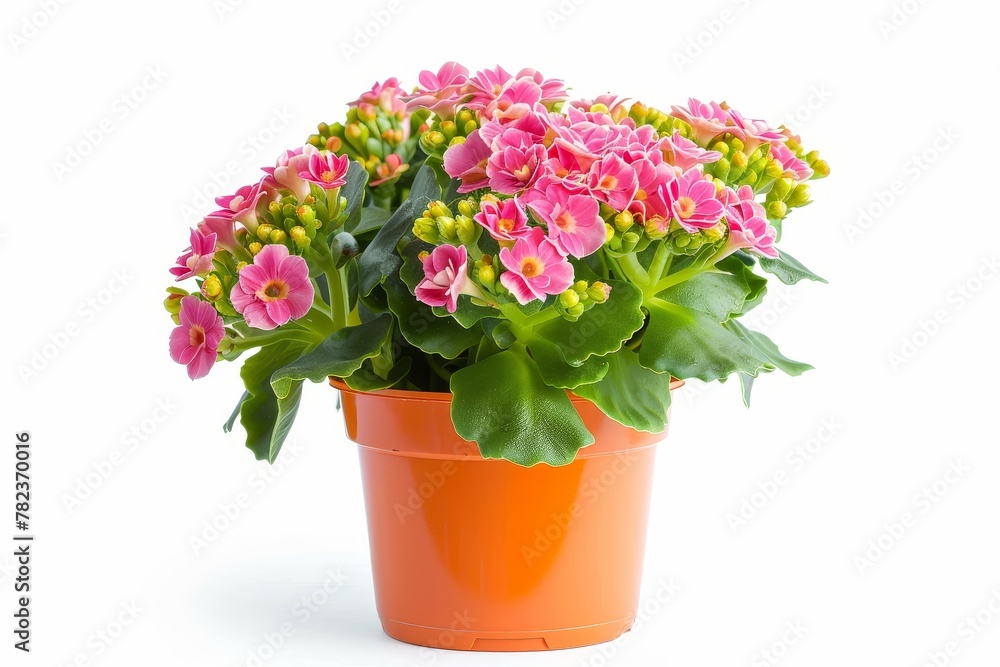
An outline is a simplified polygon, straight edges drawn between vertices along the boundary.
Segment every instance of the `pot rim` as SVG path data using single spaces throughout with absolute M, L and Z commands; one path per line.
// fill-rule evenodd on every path
M 364 394 L 383 397 L 389 399 L 432 402 L 451 402 L 453 396 L 452 392 L 438 392 L 385 389 L 373 391 L 366 391 L 356 390 L 350 387 L 339 378 L 331 376 L 328 379 L 330 385 L 336 389 L 355 394 Z M 670 391 L 678 389 L 684 385 L 686 381 L 675 378 L 671 378 Z M 577 403 L 589 400 L 567 390 L 571 401 Z

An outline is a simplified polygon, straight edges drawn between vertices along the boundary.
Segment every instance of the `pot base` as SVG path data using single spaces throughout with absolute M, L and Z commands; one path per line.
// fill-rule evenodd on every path
M 496 632 L 427 627 L 380 618 L 384 632 L 393 638 L 407 643 L 441 649 L 496 652 L 540 651 L 581 647 L 612 641 L 631 629 L 634 617 L 589 626 L 542 631 Z

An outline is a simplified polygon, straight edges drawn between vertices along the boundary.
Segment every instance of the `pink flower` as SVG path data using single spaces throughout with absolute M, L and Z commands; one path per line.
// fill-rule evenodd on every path
M 559 182 L 549 183 L 544 191 L 532 190 L 524 196 L 528 206 L 547 226 L 549 236 L 563 254 L 569 254 L 579 258 L 592 254 L 604 244 L 607 238 L 606 225 L 599 215 L 599 204 L 590 194 L 577 194 L 570 191 Z
M 396 178 L 409 169 L 409 164 L 404 163 L 398 154 L 390 153 L 381 164 L 376 167 L 376 173 L 380 178 L 370 181 L 369 184 L 373 188 Z
M 799 158 L 785 145 L 779 142 L 771 143 L 771 155 L 783 168 L 787 172 L 793 173 L 796 179 L 800 181 L 808 180 L 814 173 L 807 163 Z
M 574 280 L 574 269 L 552 241 L 545 237 L 541 229 L 536 227 L 531 229 L 530 234 L 517 240 L 512 248 L 502 248 L 499 255 L 500 261 L 506 269 L 500 276 L 501 283 L 513 294 L 519 303 L 526 304 L 536 299 L 543 300 L 549 295 L 559 294 L 569 288 Z
M 703 146 L 708 145 L 712 139 L 728 131 L 741 140 L 745 140 L 746 136 L 742 128 L 738 127 L 728 112 L 715 102 L 703 103 L 693 97 L 688 100 L 688 108 L 673 105 L 671 115 L 691 125 L 695 133 L 694 141 Z
M 500 241 L 513 242 L 528 235 L 530 231 L 527 225 L 527 217 L 523 205 L 517 197 L 501 201 L 486 199 L 480 201 L 480 210 L 473 219 L 486 228 L 495 240 Z
M 728 108 L 727 112 L 735 124 L 745 132 L 744 146 L 744 152 L 748 154 L 752 152 L 763 143 L 779 143 L 785 141 L 785 137 L 777 130 L 772 129 L 764 120 L 744 118 L 736 109 Z
M 593 163 L 587 177 L 587 186 L 596 198 L 604 202 L 617 211 L 624 211 L 632 201 L 638 189 L 638 180 L 635 170 L 620 157 L 613 153 Z
M 252 327 L 264 330 L 270 330 L 305 315 L 310 309 L 315 295 L 306 261 L 302 257 L 289 255 L 288 249 L 284 245 L 271 244 L 265 246 L 254 258 L 253 264 L 244 267 L 239 273 L 239 281 L 232 291 L 231 300 L 233 305 Z
M 754 194 L 751 186 L 743 186 L 736 192 L 726 187 L 720 194 L 720 198 L 726 209 L 726 216 L 730 232 L 729 246 L 741 249 L 749 249 L 767 257 L 775 258 L 779 256 L 777 249 L 773 247 L 777 234 L 776 229 L 767 222 L 765 209 L 754 198 Z
M 547 79 L 539 72 L 531 68 L 524 68 L 518 72 L 515 78 L 519 80 L 529 79 L 539 86 L 541 90 L 541 104 L 548 106 L 556 102 L 563 101 L 568 98 L 568 94 L 564 82 L 558 79 Z
M 239 253 L 240 246 L 235 237 L 235 222 L 230 211 L 224 209 L 207 215 L 198 226 L 199 231 L 204 235 L 217 235 L 216 245 L 235 255 Z M 252 227 L 248 226 L 251 231 L 256 231 L 257 225 L 255 220 Z
M 428 70 L 422 71 L 418 78 L 420 85 L 416 93 L 402 97 L 407 103 L 408 109 L 423 108 L 428 108 L 443 120 L 453 119 L 462 96 L 461 90 L 468 80 L 469 69 L 455 62 L 446 62 L 436 74 Z
M 217 234 L 211 233 L 206 235 L 197 229 L 191 229 L 190 246 L 185 253 L 177 258 L 177 266 L 171 268 L 170 273 L 174 275 L 178 282 L 197 275 L 203 275 L 209 273 L 213 267 L 213 259 L 216 246 Z
M 336 189 L 346 184 L 346 176 L 349 165 L 349 159 L 347 155 L 338 156 L 335 154 L 323 151 L 311 152 L 306 168 L 298 172 L 299 177 L 326 190 Z
M 666 141 L 666 145 L 670 150 L 673 157 L 672 164 L 685 172 L 699 164 L 716 162 L 722 158 L 722 154 L 716 151 L 709 151 L 702 148 L 692 141 L 682 136 L 676 131 Z
M 216 198 L 216 204 L 224 210 L 229 212 L 232 218 L 242 223 L 253 231 L 257 227 L 256 208 L 260 199 L 266 194 L 262 181 L 254 184 L 241 187 L 234 195 L 220 197 Z
M 189 379 L 197 379 L 207 375 L 217 359 L 218 346 L 225 334 L 223 320 L 212 305 L 194 296 L 182 297 L 179 315 L 180 325 L 173 330 L 170 336 L 169 346 L 171 358 L 176 362 L 187 366 Z
M 479 136 L 479 129 L 469 135 L 465 142 L 449 147 L 444 154 L 444 169 L 449 176 L 461 180 L 462 184 L 458 189 L 458 193 L 466 193 L 489 186 L 489 182 L 486 171 L 486 167 L 491 153 L 490 149 Z
M 437 247 L 428 255 L 423 264 L 425 279 L 416 287 L 415 295 L 418 300 L 430 306 L 445 306 L 450 314 L 457 310 L 459 294 L 466 294 L 482 297 L 482 293 L 468 280 L 467 265 L 467 251 L 465 246 L 454 246 L 446 244 Z
M 715 185 L 704 179 L 702 172 L 697 169 L 690 169 L 670 184 L 670 201 L 673 214 L 683 228 L 689 232 L 712 227 L 719 221 L 724 213 L 724 206 L 716 197 Z
M 277 159 L 275 167 L 266 167 L 262 169 L 267 175 L 261 182 L 262 187 L 272 190 L 283 188 L 291 191 L 300 202 L 310 193 L 309 183 L 301 177 L 300 173 L 308 171 L 311 156 L 320 151 L 309 143 L 304 146 L 293 150 L 287 150 Z
M 397 77 L 388 78 L 384 83 L 376 82 L 370 91 L 363 93 L 357 100 L 350 102 L 348 106 L 359 106 L 364 103 L 379 107 L 387 114 L 398 114 L 401 118 L 406 112 L 406 105 L 401 95 L 401 90 Z
M 533 185 L 541 173 L 541 168 L 546 159 L 546 151 L 543 145 L 535 144 L 522 147 L 509 145 L 494 153 L 489 157 L 486 169 L 490 188 L 499 193 L 506 194 L 515 194 Z M 504 135 L 500 135 L 494 143 L 499 142 Z

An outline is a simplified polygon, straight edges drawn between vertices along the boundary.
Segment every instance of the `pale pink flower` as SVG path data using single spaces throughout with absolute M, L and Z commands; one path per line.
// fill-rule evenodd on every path
M 428 70 L 421 71 L 418 79 L 420 86 L 416 93 L 402 97 L 407 103 L 408 109 L 427 108 L 445 121 L 454 118 L 458 106 L 462 98 L 461 90 L 468 80 L 469 69 L 455 62 L 446 62 L 436 74 Z
M 695 134 L 694 139 L 699 145 L 706 146 L 716 137 L 728 131 L 742 141 L 746 138 L 744 130 L 737 126 L 727 111 L 715 102 L 704 103 L 694 98 L 690 98 L 687 107 L 673 106 L 671 115 L 691 125 Z
M 794 174 L 796 180 L 802 181 L 807 180 L 814 174 L 813 169 L 804 161 L 799 158 L 785 145 L 779 142 L 773 142 L 771 146 L 770 154 L 782 167 L 785 171 Z
M 349 158 L 346 154 L 341 156 L 325 151 L 316 151 L 310 155 L 305 169 L 299 171 L 299 177 L 308 182 L 315 184 L 325 190 L 336 189 L 346 184 L 346 176 L 349 165 Z
M 689 232 L 712 227 L 719 221 L 724 213 L 724 206 L 716 197 L 716 186 L 705 179 L 703 173 L 697 169 L 690 169 L 670 184 L 670 196 L 671 210 L 681 226 Z
M 402 90 L 396 77 L 391 77 L 383 83 L 376 82 L 370 91 L 361 94 L 357 100 L 350 102 L 348 106 L 359 106 L 363 104 L 369 104 L 380 108 L 388 114 L 398 114 L 401 118 L 406 112 L 406 104 L 401 94 Z
M 239 253 L 240 246 L 235 236 L 235 222 L 229 210 L 223 209 L 207 215 L 198 226 L 199 231 L 205 235 L 213 234 L 217 236 L 217 246 L 221 247 L 234 255 Z M 255 219 L 251 225 L 246 225 L 251 232 L 255 232 L 258 225 Z
M 418 300 L 430 306 L 445 306 L 450 314 L 458 310 L 458 295 L 465 294 L 482 298 L 483 296 L 476 286 L 469 281 L 467 269 L 467 251 L 465 246 L 454 246 L 447 244 L 436 247 L 423 261 L 424 279 L 416 286 L 415 295 Z
M 574 282 L 574 271 L 572 266 L 550 239 L 546 238 L 541 228 L 533 228 L 528 236 L 518 239 L 512 248 L 502 248 L 499 255 L 500 260 L 506 270 L 500 276 L 501 283 L 513 294 L 519 303 L 526 304 L 536 299 L 543 300 L 549 295 L 561 294 Z
M 599 215 L 599 204 L 590 194 L 578 194 L 570 191 L 559 182 L 549 183 L 543 192 L 535 189 L 525 195 L 526 205 L 547 225 L 549 237 L 560 251 L 579 258 L 592 254 L 604 244 L 607 238 L 606 225 Z
M 519 80 L 530 79 L 541 88 L 541 96 L 540 103 L 546 106 L 549 106 L 556 102 L 567 100 L 568 94 L 564 82 L 558 79 L 547 79 L 539 72 L 531 68 L 524 68 L 518 72 L 515 78 Z
M 262 181 L 254 184 L 244 186 L 238 189 L 235 195 L 217 197 L 215 201 L 223 210 L 228 211 L 233 219 L 245 225 L 248 229 L 255 230 L 257 225 L 256 208 L 260 200 L 266 193 Z
M 444 168 L 450 177 L 461 180 L 462 184 L 458 189 L 458 193 L 466 193 L 489 186 L 486 168 L 491 152 L 490 147 L 480 138 L 478 129 L 467 137 L 465 142 L 449 147 L 444 153 Z
M 516 196 L 502 201 L 487 199 L 480 201 L 480 211 L 474 216 L 474 220 L 483 226 L 495 240 L 503 242 L 512 242 L 529 234 L 530 229 L 527 225 L 527 216 L 523 205 Z
M 253 264 L 243 267 L 239 273 L 239 281 L 231 293 L 231 301 L 236 310 L 243 315 L 249 325 L 257 329 L 269 330 L 305 315 L 311 308 L 315 293 L 309 274 L 308 265 L 302 257 L 289 255 L 289 251 L 284 245 L 268 244 L 254 258 Z
M 705 150 L 694 142 L 682 136 L 676 130 L 671 137 L 667 138 L 666 144 L 672 155 L 672 164 L 685 172 L 699 164 L 716 162 L 722 158 L 722 154 L 716 151 Z
M 767 222 L 765 209 L 754 198 L 754 194 L 751 186 L 742 186 L 735 192 L 728 187 L 723 189 L 719 197 L 725 208 L 725 213 L 730 231 L 729 247 L 741 249 L 749 249 L 767 257 L 774 258 L 780 256 L 774 245 L 778 231 Z
M 216 247 L 217 235 L 213 233 L 205 234 L 198 229 L 191 229 L 190 240 L 191 245 L 186 252 L 177 258 L 177 265 L 170 269 L 170 273 L 176 277 L 176 281 L 180 282 L 190 277 L 204 275 L 210 272 L 213 267 L 213 259 Z
M 260 182 L 265 189 L 276 190 L 280 188 L 284 188 L 292 192 L 301 203 L 310 193 L 309 183 L 300 176 L 301 172 L 308 171 L 310 159 L 312 155 L 319 153 L 319 149 L 309 143 L 299 148 L 292 150 L 287 150 L 280 155 L 274 167 L 266 167 L 262 170 L 268 175 Z
M 175 362 L 186 365 L 189 378 L 193 380 L 207 375 L 217 359 L 218 347 L 225 333 L 223 320 L 212 305 L 194 296 L 186 296 L 181 299 L 179 315 L 180 325 L 171 332 L 169 343 L 170 355 Z
M 593 163 L 587 177 L 587 185 L 593 195 L 599 200 L 604 202 L 617 211 L 624 211 L 632 201 L 638 189 L 638 180 L 635 170 L 620 157 L 613 153 Z
M 729 108 L 727 112 L 735 124 L 743 130 L 745 134 L 743 151 L 748 154 L 764 143 L 780 143 L 786 140 L 779 130 L 772 129 L 764 120 L 744 118 L 736 109 Z

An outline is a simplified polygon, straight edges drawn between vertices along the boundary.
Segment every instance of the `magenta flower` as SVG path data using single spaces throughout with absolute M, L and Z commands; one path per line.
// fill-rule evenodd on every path
M 266 189 L 273 190 L 284 188 L 291 191 L 300 202 L 310 194 L 309 183 L 301 177 L 300 173 L 308 171 L 311 156 L 320 151 L 309 143 L 302 147 L 292 150 L 287 150 L 278 157 L 275 167 L 266 167 L 262 170 L 268 175 L 261 181 L 261 186 Z
M 559 294 L 568 289 L 574 280 L 574 271 L 572 266 L 552 241 L 545 237 L 541 229 L 536 227 L 531 229 L 530 234 L 517 240 L 512 248 L 502 248 L 499 255 L 500 261 L 506 269 L 500 276 L 501 283 L 514 295 L 518 302 L 524 305 L 536 299 L 544 300 L 546 296 Z
M 191 229 L 190 246 L 185 253 L 177 258 L 177 265 L 170 269 L 170 273 L 174 275 L 178 282 L 197 275 L 205 275 L 213 269 L 213 259 L 216 246 L 217 235 L 213 233 L 205 234 L 198 229 Z
M 676 130 L 671 137 L 667 138 L 666 144 L 673 156 L 672 164 L 683 171 L 694 168 L 697 164 L 712 163 L 718 161 L 722 156 L 720 152 L 706 150 L 687 138 L 682 137 Z
M 724 206 L 716 197 L 715 185 L 705 179 L 701 171 L 697 169 L 690 169 L 670 184 L 670 196 L 671 208 L 674 216 L 686 231 L 691 232 L 712 227 L 720 220 L 724 213 Z
M 616 154 L 613 153 L 593 163 L 587 177 L 587 185 L 593 195 L 617 211 L 623 211 L 629 206 L 638 190 L 638 178 L 635 170 Z
M 204 218 L 198 226 L 199 231 L 204 235 L 217 235 L 217 246 L 221 247 L 234 255 L 238 254 L 241 247 L 235 237 L 235 222 L 230 211 L 224 209 L 210 214 Z M 255 231 L 257 226 L 255 220 L 252 227 L 251 231 Z
M 189 378 L 193 380 L 207 375 L 217 359 L 218 347 L 225 334 L 223 320 L 212 305 L 194 296 L 182 297 L 179 315 L 180 325 L 171 332 L 169 343 L 170 355 L 175 362 L 186 365 Z
M 299 177 L 308 182 L 313 183 L 325 190 L 337 189 L 346 183 L 346 176 L 349 165 L 349 159 L 346 154 L 341 156 L 324 151 L 317 151 L 310 154 L 305 169 L 298 172 Z
M 215 201 L 222 209 L 229 212 L 233 219 L 239 221 L 249 228 L 251 224 L 256 228 L 256 208 L 259 201 L 266 193 L 263 187 L 263 181 L 242 187 L 237 190 L 236 194 L 227 196 L 217 197 Z
M 449 176 L 461 180 L 462 184 L 458 189 L 458 193 L 466 193 L 489 186 L 486 169 L 491 153 L 490 149 L 479 136 L 479 129 L 469 135 L 465 142 L 449 147 L 444 153 L 444 169 Z
M 525 195 L 527 205 L 547 226 L 549 236 L 562 253 L 572 255 L 579 258 L 592 254 L 604 244 L 607 238 L 606 225 L 599 215 L 599 204 L 591 195 L 573 193 L 560 183 L 554 182 L 548 185 L 544 191 L 533 190 Z
M 446 244 L 437 247 L 428 255 L 423 264 L 425 278 L 416 286 L 415 295 L 418 300 L 430 306 L 445 306 L 450 313 L 457 311 L 459 294 L 466 294 L 482 298 L 482 294 L 469 280 L 467 270 L 467 251 L 465 246 L 454 246 Z
M 515 197 L 501 201 L 486 198 L 480 202 L 480 211 L 474 216 L 474 220 L 486 228 L 491 236 L 498 241 L 511 243 L 529 234 L 530 230 L 527 224 L 527 216 L 522 203 Z
M 694 98 L 689 98 L 688 107 L 673 106 L 671 115 L 691 125 L 695 133 L 694 141 L 700 145 L 706 146 L 716 137 L 728 131 L 741 140 L 745 140 L 746 136 L 742 128 L 738 127 L 729 113 L 716 102 L 704 103 Z
M 310 310 L 314 297 L 314 290 L 306 261 L 302 257 L 289 255 L 289 250 L 283 245 L 271 244 L 265 246 L 254 258 L 253 264 L 243 267 L 239 273 L 239 281 L 232 291 L 230 301 L 251 327 L 266 330 L 270 330 L 305 315 Z
M 536 144 L 521 148 L 513 145 L 509 145 L 493 153 L 488 160 L 486 171 L 489 181 L 490 188 L 499 193 L 506 194 L 514 194 L 532 186 L 541 174 L 541 168 L 546 159 L 546 151 L 543 145 Z M 500 135 L 494 143 L 498 143 L 504 135 Z
M 776 258 L 780 253 L 773 247 L 777 234 L 776 229 L 767 222 L 765 209 L 754 198 L 754 194 L 751 186 L 742 186 L 736 192 L 726 187 L 720 194 L 720 199 L 725 207 L 725 213 L 730 231 L 729 247 L 740 249 L 749 249 L 767 257 Z
M 557 102 L 566 100 L 568 96 L 564 81 L 557 79 L 547 79 L 539 72 L 531 68 L 524 68 L 518 72 L 515 78 L 519 80 L 529 79 L 539 86 L 541 90 L 541 96 L 540 103 L 544 105 L 549 106 Z

